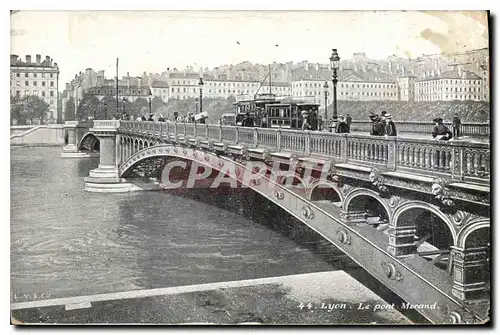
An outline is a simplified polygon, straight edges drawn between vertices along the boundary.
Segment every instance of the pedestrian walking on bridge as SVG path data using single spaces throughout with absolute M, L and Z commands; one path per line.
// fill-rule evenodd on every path
M 452 123 L 453 133 L 453 137 L 460 137 L 461 133 L 460 135 L 461 120 L 458 114 L 459 113 L 456 113 L 453 119 Z
M 397 132 L 395 124 L 392 119 L 392 115 L 390 114 L 386 114 L 385 116 L 387 123 L 385 129 L 386 135 L 389 136 L 397 136 Z
M 437 139 L 438 140 L 450 140 L 452 137 L 452 133 L 443 123 L 443 119 L 441 118 L 436 118 L 432 120 L 435 122 L 435 126 L 433 131 L 432 134 L 433 138 Z

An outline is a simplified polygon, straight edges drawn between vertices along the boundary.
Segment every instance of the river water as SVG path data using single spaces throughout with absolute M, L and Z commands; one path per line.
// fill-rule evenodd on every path
M 233 194 L 221 194 L 214 190 L 194 189 L 182 195 L 166 191 L 113 194 L 100 194 L 84 192 L 83 178 L 99 163 L 97 158 L 69 159 L 60 158 L 60 148 L 11 147 L 11 289 L 13 302 L 155 288 L 336 270 L 345 266 L 345 257 L 328 243 L 304 228 L 288 215 L 249 190 L 235 190 Z

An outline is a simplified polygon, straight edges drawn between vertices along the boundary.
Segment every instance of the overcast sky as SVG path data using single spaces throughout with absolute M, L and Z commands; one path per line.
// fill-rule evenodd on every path
M 365 52 L 369 58 L 381 59 L 393 54 L 404 57 L 411 57 L 442 52 L 456 52 L 489 46 L 486 12 L 391 12 L 377 11 L 353 12 L 345 11 L 247 12 L 182 12 L 168 11 L 142 12 L 96 11 L 92 12 L 74 11 L 22 11 L 11 15 L 11 53 L 17 54 L 24 59 L 26 54 L 41 54 L 43 60 L 47 54 L 58 63 L 61 73 L 61 87 L 78 72 L 90 67 L 96 70 L 105 69 L 107 77 L 114 77 L 116 56 L 120 58 L 120 76 L 128 72 L 132 75 L 140 75 L 144 72 L 163 72 L 168 67 L 181 69 L 188 65 L 213 67 L 225 64 L 246 61 L 266 64 L 270 62 L 303 61 L 327 63 L 332 48 L 337 48 L 341 58 L 350 59 L 354 52 Z

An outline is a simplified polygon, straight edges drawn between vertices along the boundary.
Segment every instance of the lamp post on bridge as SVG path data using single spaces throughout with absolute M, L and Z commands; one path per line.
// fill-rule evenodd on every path
M 202 95 L 203 87 L 204 83 L 202 77 L 200 77 L 200 79 L 198 83 L 199 87 L 200 96 L 199 103 L 200 109 L 199 107 L 200 113 L 204 110 L 202 110 Z
M 324 111 L 324 120 L 325 126 L 328 122 L 328 117 L 327 119 L 328 112 L 327 114 L 328 98 L 328 90 L 329 88 L 328 83 L 326 80 L 325 83 L 323 87 L 324 89 L 325 108 Z
M 107 120 L 107 103 L 105 100 L 104 105 L 104 120 Z
M 149 102 L 148 100 L 149 104 L 149 115 L 153 114 L 152 113 L 152 93 L 151 89 L 149 89 L 148 96 Z
M 333 73 L 332 79 L 333 87 L 333 108 L 332 121 L 332 125 L 335 129 L 338 121 L 337 110 L 337 88 L 336 86 L 338 81 L 337 76 L 337 70 L 339 69 L 340 59 L 340 58 L 337 52 L 337 49 L 332 49 L 332 54 L 330 58 L 330 62 Z

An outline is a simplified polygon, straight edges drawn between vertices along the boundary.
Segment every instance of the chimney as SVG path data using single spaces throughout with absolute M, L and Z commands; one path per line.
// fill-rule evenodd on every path
M 392 74 L 392 61 L 389 61 L 389 65 L 388 63 L 389 67 L 389 74 Z
M 441 74 L 441 69 L 439 66 L 437 69 L 437 75 L 440 76 Z
M 50 65 L 50 57 L 48 56 L 46 56 L 45 61 L 47 64 L 48 65 Z
M 18 55 L 11 54 L 10 57 L 10 63 L 12 64 L 16 64 L 18 60 Z
M 41 61 L 41 56 L 42 55 L 38 54 L 36 56 L 36 64 L 39 65 L 40 65 Z
M 319 71 L 319 63 L 316 63 L 315 66 L 315 70 L 318 71 Z
M 461 67 L 458 67 L 458 76 L 461 77 L 462 77 L 462 71 Z
M 432 77 L 436 76 L 435 75 L 435 69 L 432 69 L 431 74 Z
M 434 62 L 434 68 L 437 72 L 438 66 L 438 62 L 437 58 Z
M 306 60 L 305 65 L 305 71 L 308 71 L 309 69 L 309 64 Z
M 26 55 L 26 63 L 30 64 L 31 62 L 31 55 Z

